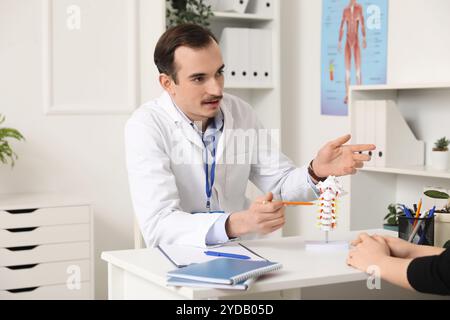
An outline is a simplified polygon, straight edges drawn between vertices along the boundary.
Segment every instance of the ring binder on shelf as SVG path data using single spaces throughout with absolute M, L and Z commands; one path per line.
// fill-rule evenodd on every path
M 272 33 L 270 30 L 260 29 L 234 28 L 224 28 L 220 40 L 220 46 L 223 54 L 225 66 L 225 80 L 228 86 L 269 86 L 273 85 L 272 52 Z
M 249 63 L 250 77 L 249 82 L 254 85 L 265 85 L 269 86 L 272 85 L 272 34 L 270 30 L 260 29 L 249 29 L 249 45 L 250 49 L 249 56 L 250 54 Z
M 224 57 L 225 69 L 225 80 L 227 85 L 236 86 L 248 85 L 250 77 L 249 74 L 249 29 L 243 28 L 224 28 L 220 40 L 220 46 Z
M 273 17 L 274 11 L 274 1 L 272 0 L 250 0 L 247 7 L 247 13 L 260 15 L 261 16 L 269 17 Z

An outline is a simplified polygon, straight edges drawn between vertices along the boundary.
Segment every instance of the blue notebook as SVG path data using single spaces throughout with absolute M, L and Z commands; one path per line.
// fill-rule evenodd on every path
M 171 271 L 167 273 L 168 277 L 187 279 L 204 282 L 217 283 L 230 285 L 234 285 L 251 278 L 255 278 L 272 271 L 280 269 L 283 266 L 279 263 L 264 261 L 257 261 L 222 258 L 217 259 L 202 263 L 190 265 L 184 268 Z
M 213 288 L 217 289 L 238 290 L 242 290 L 244 291 L 249 289 L 256 279 L 255 278 L 251 278 L 236 284 L 236 285 L 223 284 L 207 282 L 192 280 L 172 277 L 167 279 L 167 286 L 175 286 L 199 288 Z

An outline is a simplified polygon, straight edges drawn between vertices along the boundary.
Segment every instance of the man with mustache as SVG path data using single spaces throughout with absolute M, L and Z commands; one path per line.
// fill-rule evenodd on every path
M 200 26 L 185 24 L 167 30 L 159 40 L 154 53 L 155 63 L 160 73 L 159 80 L 164 92 L 160 98 L 145 104 L 135 112 L 127 123 L 125 133 L 127 164 L 132 202 L 146 245 L 152 247 L 161 244 L 177 244 L 201 247 L 223 244 L 233 239 L 249 235 L 262 235 L 271 233 L 283 227 L 285 220 L 283 203 L 271 200 L 296 201 L 316 200 L 315 184 L 331 175 L 340 176 L 356 173 L 370 157 L 360 152 L 376 149 L 374 145 L 343 145 L 350 140 L 349 134 L 325 145 L 308 165 L 298 168 L 269 142 L 270 138 L 258 120 L 252 107 L 237 97 L 224 93 L 224 64 L 219 45 L 213 34 Z M 252 203 L 244 196 L 249 180 L 267 194 Z M 253 133 L 260 140 L 243 151 L 237 151 L 243 144 L 234 145 L 235 138 L 241 133 L 247 138 Z M 248 163 L 241 163 L 242 156 L 249 159 Z

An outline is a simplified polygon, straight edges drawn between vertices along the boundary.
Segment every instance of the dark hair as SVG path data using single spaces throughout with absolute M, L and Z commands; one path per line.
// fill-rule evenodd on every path
M 160 73 L 166 74 L 172 77 L 176 84 L 177 80 L 177 71 L 175 66 L 174 59 L 176 49 L 182 46 L 197 49 L 205 48 L 214 41 L 218 43 L 216 37 L 207 29 L 195 24 L 181 24 L 183 25 L 176 26 L 169 29 L 161 36 L 156 46 L 154 54 L 154 61 Z

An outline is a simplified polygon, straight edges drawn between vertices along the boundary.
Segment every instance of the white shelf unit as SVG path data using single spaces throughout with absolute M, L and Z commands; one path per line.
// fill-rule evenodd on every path
M 93 222 L 91 206 L 83 199 L 66 195 L 44 194 L 15 194 L 13 195 L 0 195 L 0 300 L 64 300 L 93 299 L 94 290 Z
M 355 133 L 354 109 L 358 100 L 391 100 L 395 101 L 402 115 L 415 135 L 417 139 L 424 141 L 426 146 L 425 166 L 373 167 L 368 167 L 361 170 L 357 175 L 350 177 L 350 196 L 349 201 L 350 223 L 350 230 L 356 230 L 378 228 L 383 224 L 383 219 L 387 212 L 387 208 L 390 203 L 401 203 L 411 206 L 422 198 L 424 188 L 431 186 L 450 189 L 450 172 L 436 171 L 430 165 L 430 155 L 434 142 L 439 138 L 450 135 L 450 83 L 443 84 L 420 84 L 384 85 L 352 87 L 350 95 L 350 110 L 351 132 Z M 407 152 L 407 146 L 404 146 L 405 152 Z
M 250 28 L 271 30 L 272 35 L 272 85 L 242 85 L 238 86 L 225 84 L 225 92 L 232 94 L 241 98 L 253 106 L 260 120 L 267 129 L 281 130 L 281 80 L 280 71 L 281 67 L 280 62 L 280 0 L 272 0 L 271 3 L 274 15 L 270 16 L 246 13 L 214 12 L 214 16 L 211 20 L 211 24 L 210 28 L 216 36 L 218 40 L 220 40 L 223 29 L 227 27 L 238 28 Z M 247 195 L 250 199 L 254 199 L 261 194 L 259 190 L 250 183 L 247 191 Z
M 439 171 L 427 166 L 407 166 L 409 167 L 397 168 L 393 168 L 385 167 L 381 168 L 373 167 L 363 168 L 362 171 L 370 172 L 387 173 L 409 176 L 425 177 L 432 178 L 437 178 L 450 179 L 450 172 L 446 171 Z

